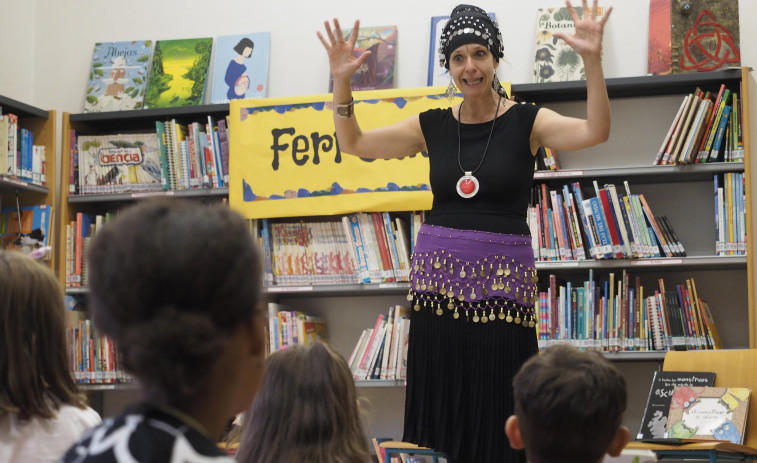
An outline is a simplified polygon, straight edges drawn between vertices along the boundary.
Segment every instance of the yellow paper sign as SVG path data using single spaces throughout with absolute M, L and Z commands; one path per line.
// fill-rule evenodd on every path
M 249 218 L 331 215 L 362 211 L 430 210 L 432 199 L 429 182 L 429 168 L 427 154 L 421 153 L 398 159 L 380 160 L 362 159 L 340 151 L 335 136 L 331 94 L 313 96 L 269 99 L 233 100 L 230 105 L 229 135 L 230 139 L 230 171 L 229 194 L 231 207 Z M 415 89 L 400 89 L 354 92 L 355 112 L 362 129 L 366 130 L 391 124 L 433 108 L 449 107 L 460 100 L 450 102 L 444 95 L 445 87 L 426 87 Z

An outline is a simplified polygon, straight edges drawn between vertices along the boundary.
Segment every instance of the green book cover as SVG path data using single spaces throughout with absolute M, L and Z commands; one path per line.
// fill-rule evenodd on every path
M 212 38 L 197 38 L 195 39 L 161 40 L 156 42 L 145 101 L 145 108 L 158 108 L 192 106 L 203 104 L 207 76 L 213 40 Z

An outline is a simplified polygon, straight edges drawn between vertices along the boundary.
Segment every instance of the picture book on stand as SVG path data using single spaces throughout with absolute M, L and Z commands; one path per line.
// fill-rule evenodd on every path
M 193 39 L 159 40 L 155 42 L 155 49 L 149 76 L 145 104 L 145 108 L 158 108 L 192 106 L 203 104 L 206 83 L 213 40 L 212 38 L 195 38 Z
M 723 387 L 699 387 L 677 386 L 672 393 L 671 402 L 667 426 L 666 438 L 681 442 L 712 441 L 725 441 L 737 444 L 743 444 L 751 392 L 749 388 L 735 387 L 731 388 Z
M 672 393 L 676 386 L 686 386 L 691 387 L 710 386 L 714 384 L 715 372 L 689 372 L 667 371 L 655 371 L 640 428 L 636 440 L 646 442 L 664 441 L 668 422 L 668 412 L 670 408 Z
M 567 7 L 559 8 L 539 8 L 537 12 L 534 69 L 533 67 L 534 82 L 538 83 L 545 82 L 559 82 L 581 80 L 586 80 L 582 58 L 567 43 L 553 36 L 554 32 L 563 32 L 569 35 L 574 33 L 575 28 Z M 603 7 L 598 7 L 597 17 L 601 17 L 603 13 Z M 577 14 L 582 15 L 582 7 L 574 7 Z
M 671 74 L 671 17 L 670 0 L 650 0 L 649 13 L 648 48 L 648 73 L 655 75 Z
M 394 89 L 394 81 L 395 63 L 398 43 L 397 39 L 398 35 L 397 26 L 376 26 L 374 27 L 360 27 L 353 52 L 356 57 L 366 51 L 371 51 L 370 55 L 356 73 L 352 76 L 351 83 L 353 91 L 384 89 Z M 345 40 L 349 40 L 352 30 L 344 28 L 343 32 Z M 329 92 L 333 91 L 333 81 L 330 77 L 329 84 Z
M 739 20 L 739 0 L 707 0 L 709 1 L 670 2 L 671 65 L 672 73 L 713 71 L 718 69 L 741 66 Z
M 162 189 L 160 161 L 160 150 L 157 134 L 153 133 L 91 136 L 78 136 L 77 141 L 79 156 L 79 190 L 81 194 L 108 194 L 144 191 L 157 191 Z
M 449 16 L 435 16 L 431 17 L 430 39 L 429 46 L 429 58 L 427 82 L 427 86 L 447 86 L 450 81 L 449 71 L 445 68 L 439 65 L 439 53 L 438 49 L 442 32 L 450 17 Z M 496 15 L 492 12 L 487 12 L 491 19 L 496 22 Z
M 211 98 L 211 103 L 216 104 L 228 103 L 231 99 L 265 98 L 267 94 L 267 83 L 270 48 L 270 32 L 259 32 L 255 33 L 221 36 L 217 37 L 215 46 Z
M 139 41 L 101 42 L 95 43 L 84 105 L 85 112 L 96 112 L 141 109 L 143 105 L 152 49 L 152 41 L 148 40 Z

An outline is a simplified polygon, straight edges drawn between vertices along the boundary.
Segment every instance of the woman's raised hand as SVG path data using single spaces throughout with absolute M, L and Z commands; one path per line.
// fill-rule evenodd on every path
M 569 0 L 566 0 L 567 7 L 575 26 L 575 33 L 572 35 L 568 35 L 562 32 L 556 32 L 552 35 L 563 40 L 576 51 L 580 56 L 600 56 L 604 26 L 612 11 L 612 7 L 608 7 L 605 13 L 601 18 L 597 19 L 597 0 L 594 0 L 593 5 L 590 11 L 586 0 L 582 0 L 582 17 L 579 17 Z
M 328 20 L 324 22 L 327 38 L 319 31 L 317 35 L 327 51 L 329 59 L 332 78 L 336 81 L 339 79 L 345 79 L 349 80 L 365 61 L 371 52 L 366 50 L 357 57 L 354 56 L 355 43 L 357 39 L 359 27 L 359 21 L 355 21 L 353 29 L 348 40 L 345 40 L 338 19 L 333 19 L 333 30 Z

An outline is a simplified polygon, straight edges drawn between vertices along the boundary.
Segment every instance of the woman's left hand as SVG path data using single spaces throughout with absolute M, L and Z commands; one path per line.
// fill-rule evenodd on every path
M 581 56 L 600 56 L 604 26 L 612 11 L 612 7 L 607 7 L 605 13 L 601 18 L 597 18 L 597 0 L 594 0 L 593 7 L 589 10 L 587 0 L 582 0 L 582 17 L 579 17 L 569 0 L 566 0 L 567 7 L 575 26 L 575 33 L 572 35 L 568 35 L 562 32 L 556 32 L 552 35 L 563 40 Z

